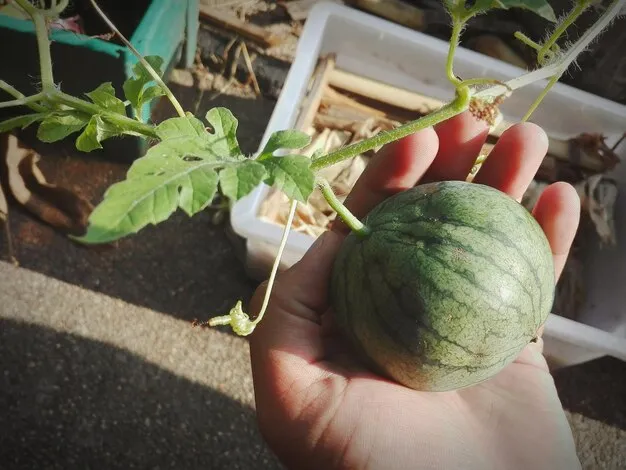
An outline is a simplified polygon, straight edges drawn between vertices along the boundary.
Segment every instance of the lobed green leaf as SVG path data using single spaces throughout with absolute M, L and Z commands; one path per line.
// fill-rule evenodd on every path
M 489 10 L 498 8 L 502 9 L 519 8 L 528 10 L 538 15 L 551 22 L 557 22 L 555 12 L 547 0 L 476 0 L 471 6 L 467 7 L 466 12 L 475 14 L 484 13 Z M 459 5 L 451 6 L 448 8 L 453 12 L 459 10 L 454 10 L 454 8 Z
M 551 22 L 556 22 L 557 20 L 554 10 L 547 0 L 494 0 L 494 4 L 502 9 L 519 8 L 529 10 L 538 15 Z
M 313 191 L 315 183 L 315 176 L 313 172 L 310 168 L 311 161 L 307 156 L 292 155 L 287 156 L 278 156 L 268 158 L 260 162 L 265 166 L 269 176 L 265 179 L 265 183 L 282 191 L 290 198 L 305 202 Z
M 262 160 L 271 157 L 277 150 L 284 149 L 294 150 L 303 148 L 310 144 L 311 138 L 309 135 L 301 131 L 295 130 L 282 130 L 273 133 L 264 147 L 257 159 L 258 160 Z
M 90 119 L 90 115 L 77 111 L 69 110 L 65 110 L 49 114 L 44 118 L 39 126 L 37 134 L 38 139 L 46 143 L 50 143 L 58 141 L 80 130 L 86 126 Z
M 217 190 L 218 184 L 218 175 L 215 170 L 221 165 L 213 161 L 200 159 L 188 161 L 182 159 L 156 155 L 153 153 L 139 159 L 132 165 L 126 180 L 112 185 L 105 194 L 104 199 L 91 214 L 87 233 L 77 240 L 86 243 L 107 243 L 137 232 L 151 223 L 155 225 L 168 219 L 177 208 L 181 208 L 187 215 L 192 216 L 210 204 Z
M 244 197 L 262 183 L 268 174 L 265 166 L 253 160 L 246 160 L 235 165 L 224 168 L 219 174 L 220 180 L 220 186 L 222 193 L 234 202 Z
M 77 149 L 84 152 L 88 152 L 102 148 L 101 142 L 109 138 L 121 135 L 125 133 L 124 129 L 106 120 L 106 118 L 99 115 L 93 115 L 83 132 L 79 136 L 76 141 L 76 145 Z
M 46 117 L 46 113 L 35 113 L 31 114 L 18 116 L 0 122 L 0 133 L 7 132 L 19 127 L 19 128 L 24 129 L 39 120 L 41 120 Z
M 246 160 L 239 148 L 235 135 L 236 121 L 227 123 L 225 119 L 213 120 L 213 133 L 208 132 L 202 122 L 189 113 L 186 117 L 179 117 L 171 118 L 159 124 L 155 130 L 162 142 L 157 147 L 163 153 L 180 158 L 196 157 L 200 158 L 226 162 L 232 162 Z M 222 116 L 222 118 L 228 117 L 228 113 Z
M 205 140 L 208 139 L 208 134 L 202 122 L 189 113 L 188 113 L 186 117 L 176 117 L 168 119 L 162 122 L 155 128 L 155 132 L 162 141 L 169 140 L 192 138 L 200 137 Z
M 134 65 L 133 70 L 134 77 L 130 77 L 124 82 L 123 87 L 124 93 L 126 98 L 131 104 L 136 113 L 140 114 L 142 107 L 152 99 L 163 94 L 154 90 L 147 92 L 151 87 L 144 90 L 145 86 L 152 82 L 153 78 L 145 67 L 139 62 Z M 162 74 L 162 67 L 164 62 L 162 58 L 158 56 L 146 56 L 144 58 L 157 73 L 160 77 Z M 155 85 L 156 88 L 161 88 Z
M 223 107 L 217 107 L 208 111 L 205 118 L 212 128 L 212 140 L 215 146 L 215 151 L 221 154 L 233 156 L 241 155 L 241 151 L 238 144 L 236 134 L 238 125 L 238 121 L 234 116 L 231 111 Z
M 93 103 L 109 111 L 126 116 L 126 111 L 124 102 L 115 96 L 115 90 L 111 83 L 112 82 L 105 82 L 91 92 L 87 93 L 87 96 L 91 99 Z

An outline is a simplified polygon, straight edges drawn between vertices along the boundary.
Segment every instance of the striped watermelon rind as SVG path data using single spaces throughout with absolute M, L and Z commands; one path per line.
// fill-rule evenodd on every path
M 460 181 L 448 181 L 420 185 L 395 195 L 374 208 L 363 221 L 372 231 L 365 239 L 351 233 L 345 240 L 334 264 L 330 292 L 336 321 L 372 369 L 410 388 L 428 391 L 443 391 L 464 388 L 488 379 L 514 360 L 525 346 L 534 339 L 540 326 L 545 322 L 553 303 L 555 288 L 554 266 L 550 246 L 543 231 L 534 218 L 522 205 L 507 195 L 488 186 Z

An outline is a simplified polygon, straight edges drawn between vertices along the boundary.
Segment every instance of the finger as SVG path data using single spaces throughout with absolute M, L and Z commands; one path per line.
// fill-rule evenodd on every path
M 557 182 L 547 187 L 542 193 L 533 210 L 533 214 L 537 221 L 544 231 L 549 242 L 554 260 L 555 274 L 557 281 L 560 276 L 564 267 L 577 231 L 580 219 L 580 200 L 576 191 L 570 184 L 563 182 Z
M 545 132 L 537 125 L 530 123 L 520 123 L 508 129 L 501 136 L 488 157 L 479 170 L 473 181 L 479 183 L 491 186 L 503 192 L 520 201 L 536 173 L 548 150 L 548 138 Z
M 446 180 L 465 180 L 473 166 L 487 137 L 489 129 L 486 123 L 475 118 L 470 112 L 466 111 L 455 117 L 441 123 L 434 127 L 439 139 L 439 150 L 437 156 L 421 181 L 428 182 Z
M 414 186 L 423 175 L 437 154 L 439 143 L 434 129 L 427 128 L 388 145 L 379 151 L 371 160 L 343 204 L 358 218 L 362 218 L 377 205 L 391 195 L 405 190 Z M 350 230 L 340 219 L 336 219 L 332 229 L 336 232 L 345 234 Z

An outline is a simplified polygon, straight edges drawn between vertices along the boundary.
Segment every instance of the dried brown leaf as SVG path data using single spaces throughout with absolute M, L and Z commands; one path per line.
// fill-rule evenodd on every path
M 582 133 L 577 136 L 569 140 L 569 158 L 572 163 L 576 165 L 580 165 L 586 161 L 593 161 L 598 162 L 601 168 L 601 172 L 605 172 L 614 168 L 620 162 L 620 158 L 611 147 L 606 144 L 606 137 L 601 134 L 595 133 Z
M 593 175 L 592 176 L 577 184 L 575 186 L 580 198 L 583 210 L 588 214 L 595 227 L 597 233 L 602 243 L 609 246 L 615 246 L 617 243 L 614 219 L 615 206 L 618 194 L 618 187 L 616 181 L 601 174 Z
M 8 215 L 9 217 L 9 210 L 7 201 L 2 184 L 0 183 L 0 222 L 3 226 L 7 245 L 7 250 L 9 258 L 15 265 L 17 262 L 13 252 L 9 222 Z
M 40 157 L 36 152 L 22 145 L 15 136 L 8 134 L 1 139 L 3 139 L 0 156 L 3 160 L 4 178 L 6 182 L 6 187 L 15 200 L 30 212 L 46 223 L 67 234 L 79 236 L 84 234 L 88 223 L 88 218 L 93 209 L 92 204 L 87 200 L 67 189 L 48 183 L 37 165 Z

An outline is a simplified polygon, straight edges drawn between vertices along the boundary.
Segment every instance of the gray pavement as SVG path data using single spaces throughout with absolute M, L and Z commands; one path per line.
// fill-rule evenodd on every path
M 2 373 L 0 392 L 0 468 L 4 470 L 23 469 L 233 469 L 281 469 L 258 434 L 253 411 L 253 395 L 247 341 L 221 331 L 192 328 L 190 323 L 87 290 L 2 262 L 0 268 L 0 366 Z
M 246 340 L 221 331 L 191 328 L 189 322 L 50 278 L 0 261 L 0 364 L 2 371 L 0 394 L 0 468 L 8 470 L 19 469 L 265 469 L 281 468 L 259 435 L 254 417 L 254 401 L 247 344 Z M 576 413 L 568 413 L 584 469 L 626 469 L 626 431 Z

